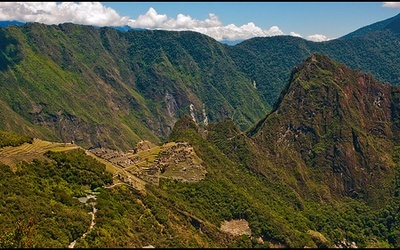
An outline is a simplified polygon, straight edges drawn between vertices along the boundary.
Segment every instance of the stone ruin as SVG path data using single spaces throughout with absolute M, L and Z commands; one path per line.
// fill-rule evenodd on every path
M 146 150 L 151 154 L 154 151 L 150 151 L 157 146 L 153 144 L 144 142 L 140 142 L 134 149 L 127 152 L 123 152 L 104 148 L 96 148 L 90 150 L 93 154 L 110 162 L 133 175 L 149 183 L 158 185 L 160 178 L 166 178 L 184 182 L 197 182 L 204 179 L 207 173 L 205 167 L 201 165 L 202 160 L 196 155 L 193 148 L 187 142 L 167 143 L 157 149 L 160 149 L 153 161 L 149 161 L 149 158 L 143 158 L 138 155 L 138 152 Z

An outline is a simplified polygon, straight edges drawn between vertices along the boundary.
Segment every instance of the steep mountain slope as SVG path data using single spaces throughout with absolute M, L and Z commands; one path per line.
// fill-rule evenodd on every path
M 301 38 L 289 36 L 276 36 L 272 37 L 260 37 L 247 40 L 235 46 L 229 47 L 229 51 L 239 68 L 249 76 L 256 84 L 257 89 L 265 102 L 272 106 L 282 88 L 283 84 L 288 78 L 288 73 L 295 65 L 299 63 L 311 54 L 312 50 L 312 46 L 314 43 Z
M 130 117 L 138 119 L 129 110 L 129 103 L 137 102 L 143 114 L 149 113 L 139 95 L 132 90 L 116 91 L 103 80 L 95 74 L 93 69 L 89 68 L 88 61 L 93 60 L 103 64 L 110 60 L 106 53 L 102 54 L 90 40 L 96 32 L 85 31 L 77 29 L 77 33 L 86 33 L 85 44 L 81 42 L 69 41 L 68 36 L 55 26 L 49 26 L 34 24 L 28 24 L 20 28 L 12 26 L 2 31 L 2 36 L 7 38 L 2 55 L 7 62 L 1 73 L 3 100 L 13 115 L 4 116 L 3 127 L 11 128 L 15 131 L 25 130 L 29 134 L 51 139 L 61 138 L 65 141 L 73 140 L 87 146 L 102 144 L 111 146 L 126 147 L 130 145 L 129 141 L 139 140 L 138 134 L 145 135 L 154 140 L 159 139 L 141 123 L 135 124 L 136 133 L 122 120 Z M 22 117 L 26 122 L 14 122 L 15 117 Z M 115 68 L 110 61 L 108 70 L 114 72 Z M 81 51 L 85 51 L 92 54 L 82 55 Z M 97 47 L 101 46 L 101 42 Z
M 378 80 L 395 85 L 400 84 L 400 56 L 398 48 L 400 37 L 396 30 L 398 17 L 386 21 L 386 28 L 350 38 L 318 43 L 307 41 L 301 38 L 288 36 L 253 38 L 233 46 L 224 45 L 207 36 L 194 32 L 182 32 L 139 30 L 130 30 L 123 32 L 113 28 L 100 28 L 72 24 L 48 25 L 29 23 L 22 26 L 13 25 L 0 29 L 0 36 L 3 42 L 0 46 L 0 88 L 3 94 L 0 100 L 0 115 L 6 118 L 0 121 L 0 128 L 6 129 L 49 140 L 73 141 L 87 148 L 105 146 L 114 148 L 129 149 L 143 138 L 158 143 L 167 138 L 177 118 L 188 112 L 194 117 L 198 125 L 203 126 L 210 122 L 233 120 L 243 131 L 263 117 L 272 107 L 290 74 L 290 70 L 314 52 L 320 52 L 352 68 L 372 73 Z
M 399 28 L 400 14 L 397 15 L 391 18 L 368 25 L 350 33 L 344 36 L 340 37 L 340 39 L 346 39 L 350 38 L 363 36 L 367 34 L 372 32 L 381 31 L 385 29 L 390 29 L 394 31 Z
M 398 87 L 380 83 L 371 75 L 352 70 L 344 65 L 340 64 L 321 54 L 314 54 L 292 71 L 291 77 L 288 82 L 271 112 L 248 132 L 249 136 L 255 140 L 257 145 L 263 147 L 262 153 L 267 154 L 272 166 L 278 166 L 294 174 L 285 180 L 300 192 L 309 195 L 318 195 L 320 199 L 328 199 L 339 194 L 355 197 L 361 197 L 378 204 L 385 198 L 381 194 L 390 192 L 391 186 L 388 178 L 393 175 L 394 165 L 392 158 L 394 147 L 398 142 L 394 140 L 393 120 L 397 119 L 392 115 L 393 105 L 398 105 L 392 97 L 394 92 L 398 92 Z
M 290 70 L 313 53 L 317 52 L 325 54 L 335 60 L 348 66 L 353 69 L 359 69 L 365 72 L 370 72 L 380 81 L 389 83 L 393 85 L 400 85 L 400 70 L 397 66 L 400 62 L 400 52 L 398 48 L 400 42 L 399 23 L 399 15 L 383 21 L 382 23 L 388 26 L 381 27 L 379 22 L 370 26 L 374 29 L 365 28 L 365 32 L 343 39 L 336 39 L 324 42 L 313 42 L 297 37 L 287 36 L 265 37 L 258 37 L 247 40 L 237 45 L 229 47 L 229 52 L 241 70 L 251 79 L 256 82 L 261 95 L 266 103 L 272 106 L 284 86 L 286 81 L 290 76 Z
M 316 51 L 327 55 L 333 59 L 346 65 L 353 69 L 359 69 L 365 72 L 369 72 L 375 76 L 379 81 L 389 83 L 392 85 L 400 85 L 400 69 L 394 65 L 400 64 L 400 52 L 396 49 L 400 42 L 400 33 L 385 29 L 385 30 L 369 33 L 364 36 L 347 39 L 339 39 L 327 42 L 329 43 L 320 43 L 316 44 Z
M 243 73 L 239 71 L 227 52 L 226 47 L 211 38 L 195 32 L 147 31 L 143 32 L 127 33 L 131 45 L 129 49 L 133 54 L 132 60 L 134 65 L 134 69 L 139 71 L 137 80 L 139 88 L 145 96 L 162 99 L 166 97 L 168 92 L 175 99 L 179 109 L 176 113 L 181 115 L 188 112 L 192 103 L 194 112 L 192 113 L 198 124 L 203 124 L 205 119 L 212 121 L 218 121 L 224 119 L 234 119 L 243 129 L 263 113 L 266 109 L 252 83 Z M 205 114 L 201 113 L 204 107 Z M 154 77 L 150 79 L 149 75 Z
M 111 185 L 118 177 L 107 172 L 107 167 L 93 159 L 82 150 L 73 150 L 66 152 L 48 152 L 30 163 L 25 161 L 13 168 L 0 163 L 0 198 L 7 202 L 0 203 L 0 210 L 8 216 L 0 216 L 0 222 L 8 226 L 0 229 L 0 247 L 21 246 L 50 247 L 65 247 L 76 241 L 76 247 L 247 247 L 396 247 L 400 245 L 399 237 L 400 151 L 398 133 L 400 108 L 399 104 L 400 88 L 377 82 L 371 75 L 355 71 L 321 54 L 314 54 L 294 69 L 272 112 L 248 131 L 243 133 L 234 121 L 223 121 L 200 128 L 189 114 L 183 115 L 174 125 L 168 141 L 189 143 L 206 171 L 205 179 L 194 182 L 184 182 L 163 178 L 157 183 L 146 183 L 144 192 L 128 185 Z M 19 145 L 31 139 L 10 133 L 0 133 L 0 145 Z M 248 225 L 242 235 L 230 234 L 225 226 L 235 224 Z M 96 197 L 84 204 L 74 198 L 84 196 L 87 188 Z M 91 216 L 89 210 L 95 214 L 95 225 L 85 237 L 80 237 L 86 232 Z M 15 150 L 9 148 L 3 152 Z
M 199 124 L 231 118 L 244 128 L 255 122 L 267 111 L 260 99 L 250 80 L 238 71 L 222 45 L 209 37 L 192 32 L 176 32 L 131 30 L 127 32 L 121 32 L 111 28 L 98 28 L 73 24 L 47 25 L 29 23 L 21 27 L 11 26 L 1 29 L 2 44 L 0 49 L 1 73 L 0 77 L 2 96 L 1 100 L 3 120 L 0 127 L 50 139 L 58 138 L 67 141 L 73 140 L 86 147 L 105 145 L 110 147 L 127 149 L 143 138 L 157 142 L 168 135 L 175 121 L 180 115 L 191 112 Z

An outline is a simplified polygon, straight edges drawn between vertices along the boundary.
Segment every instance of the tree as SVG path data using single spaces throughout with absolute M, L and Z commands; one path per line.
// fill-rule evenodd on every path
M 0 248 L 32 248 L 33 246 L 33 237 L 35 230 L 33 227 L 34 226 L 34 222 L 32 218 L 30 218 L 27 223 L 21 220 L 17 222 L 14 231 L 3 234 L 5 235 L 0 236 Z

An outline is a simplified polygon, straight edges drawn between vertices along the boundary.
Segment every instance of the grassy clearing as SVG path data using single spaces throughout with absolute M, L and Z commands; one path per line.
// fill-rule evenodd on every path
M 137 156 L 143 159 L 147 162 L 149 163 L 153 163 L 156 158 L 161 150 L 161 147 L 159 146 L 157 146 L 146 150 L 140 151 L 137 154 Z

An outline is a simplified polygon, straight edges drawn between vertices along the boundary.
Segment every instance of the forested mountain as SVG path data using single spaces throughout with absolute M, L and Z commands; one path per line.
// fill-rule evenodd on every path
M 369 33 L 380 31 L 387 29 L 394 31 L 398 33 L 399 29 L 398 25 L 399 25 L 400 18 L 400 14 L 397 15 L 391 18 L 369 25 L 368 25 L 357 30 L 346 35 L 341 37 L 340 39 L 345 39 L 350 38 L 363 36 Z
M 385 22 L 385 29 L 375 28 L 356 36 L 320 43 L 310 42 L 298 37 L 282 36 L 250 39 L 234 46 L 224 45 L 209 37 L 193 32 L 134 30 L 120 30 L 71 24 L 49 25 L 30 23 L 0 28 L 0 130 L 0 225 L 0 247 L 238 247 L 400 247 L 399 195 L 400 161 L 400 101 L 399 36 L 395 19 Z
M 63 152 L 49 150 L 40 159 L 11 166 L 2 165 L 1 192 L 2 203 L 0 209 L 5 216 L 0 217 L 2 224 L 6 224 L 0 242 L 4 246 L 65 247 L 72 244 L 77 247 L 306 247 L 399 247 L 398 181 L 399 175 L 399 87 L 378 82 L 372 75 L 353 70 L 321 54 L 313 54 L 294 69 L 273 110 L 245 133 L 232 121 L 210 123 L 204 128 L 198 127 L 190 115 L 184 115 L 175 124 L 168 139 L 169 143 L 188 143 L 198 155 L 207 173 L 203 180 L 188 182 L 181 179 L 161 178 L 155 183 L 146 179 L 145 189 L 123 185 L 117 181 L 124 168 L 110 176 L 108 167 L 80 149 Z M 1 133 L 2 145 L 22 146 L 1 149 L 0 159 L 7 159 L 6 152 L 14 153 L 29 148 L 30 138 L 10 133 Z M 164 144 L 151 159 L 146 158 L 146 168 L 162 172 L 178 167 L 183 158 L 178 158 L 173 165 L 157 165 L 167 155 L 161 151 Z M 84 196 L 87 188 L 97 198 L 85 205 L 72 197 Z M 87 232 L 91 217 L 84 214 L 93 208 L 95 226 Z M 137 156 L 150 151 L 143 147 Z M 181 170 L 178 175 L 183 176 L 187 170 Z
M 291 36 L 281 36 L 250 39 L 234 46 L 224 45 L 209 37 L 195 32 L 182 32 L 139 30 L 121 31 L 106 27 L 100 28 L 72 24 L 46 25 L 35 23 L 28 23 L 23 26 L 12 25 L 0 30 L 2 42 L 0 49 L 0 77 L 2 96 L 0 100 L 2 120 L 0 127 L 49 140 L 60 139 L 64 141 L 74 141 L 86 147 L 106 146 L 113 148 L 127 149 L 142 139 L 148 139 L 155 142 L 166 139 L 178 117 L 187 113 L 192 114 L 198 125 L 230 119 L 236 122 L 242 130 L 247 128 L 260 119 L 269 111 L 290 75 L 290 70 L 314 52 L 320 52 L 353 68 L 372 73 L 378 80 L 395 85 L 400 84 L 399 53 L 399 33 L 394 29 L 375 30 L 362 36 L 318 43 Z
M 393 151 L 399 143 L 397 136 L 398 130 L 396 126 L 398 109 L 397 97 L 400 87 L 380 83 L 371 75 L 352 70 L 342 64 L 336 62 L 321 54 L 314 54 L 294 69 L 288 82 L 271 112 L 248 132 L 249 136 L 255 139 L 259 147 L 264 146 L 263 152 L 272 161 L 270 166 L 288 169 L 296 178 L 285 181 L 308 194 L 318 195 L 319 199 L 323 200 L 338 195 L 363 198 L 372 203 L 380 204 L 385 196 L 380 192 L 388 192 L 393 188 L 383 180 L 393 176 L 394 164 L 392 158 Z M 322 180 L 323 187 L 311 183 L 317 183 Z
M 67 141 L 73 140 L 82 145 L 89 146 L 106 145 L 110 147 L 127 149 L 143 138 L 158 142 L 161 137 L 165 139 L 177 118 L 185 113 L 191 112 L 199 124 L 233 118 L 243 129 L 253 123 L 263 115 L 267 109 L 254 88 L 252 82 L 238 69 L 221 44 L 206 36 L 191 32 L 145 31 L 132 30 L 122 33 L 112 28 L 98 28 L 69 24 L 54 25 L 50 26 L 36 23 L 29 23 L 22 27 L 10 26 L 1 30 L 1 37 L 4 42 L 1 46 L 1 90 L 3 94 L 1 99 L 2 115 L 5 119 L 1 121 L 1 127 L 49 139 L 58 138 Z
M 346 39 L 338 39 L 325 42 L 311 42 L 298 37 L 284 36 L 252 38 L 232 47 L 227 48 L 237 64 L 248 77 L 255 80 L 263 100 L 271 106 L 278 96 L 285 82 L 290 76 L 290 70 L 306 58 L 312 53 L 319 52 L 327 55 L 337 61 L 345 64 L 354 69 L 359 69 L 365 72 L 370 72 L 379 80 L 383 82 L 387 82 L 393 85 L 400 85 L 400 70 L 397 66 L 400 62 L 400 53 L 397 48 L 400 43 L 400 32 L 395 32 L 389 29 L 385 29 Z

